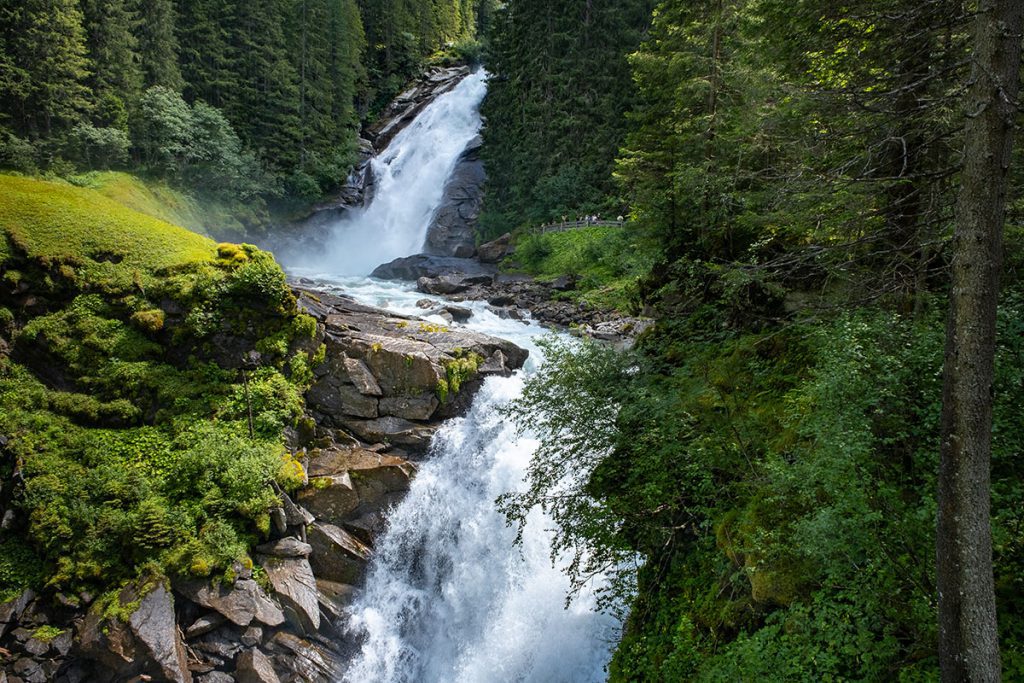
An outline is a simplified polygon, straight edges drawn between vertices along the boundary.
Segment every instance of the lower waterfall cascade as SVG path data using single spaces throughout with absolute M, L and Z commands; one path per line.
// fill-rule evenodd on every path
M 502 493 L 521 489 L 536 441 L 527 434 L 520 438 L 498 408 L 521 394 L 525 378 L 544 362 L 535 340 L 551 332 L 535 324 L 501 319 L 486 309 L 486 302 L 470 302 L 474 314 L 467 326 L 486 334 L 503 337 L 531 351 L 526 367 L 512 378 L 489 377 L 466 416 L 448 421 L 435 437 L 429 457 L 423 462 L 406 498 L 390 512 L 387 530 L 377 543 L 365 585 L 352 605 L 348 631 L 362 645 L 343 681 L 349 683 L 498 683 L 509 681 L 540 683 L 588 683 L 606 680 L 605 669 L 622 626 L 617 617 L 595 611 L 597 582 L 565 606 L 569 583 L 560 566 L 553 566 L 550 557 L 551 522 L 538 510 L 531 515 L 520 547 L 514 544 L 516 532 L 496 509 L 495 500 Z M 423 314 L 415 303 L 425 297 L 410 285 L 355 278 L 333 279 L 339 290 L 363 303 L 410 315 Z M 321 273 L 321 281 L 333 281 Z

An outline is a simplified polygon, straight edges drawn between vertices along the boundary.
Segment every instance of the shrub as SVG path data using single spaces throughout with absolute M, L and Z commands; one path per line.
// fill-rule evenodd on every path
M 66 152 L 70 160 L 83 167 L 93 169 L 106 169 L 123 164 L 128 160 L 130 143 L 127 135 L 123 130 L 111 127 L 105 128 L 98 128 L 86 123 L 77 125 L 70 133 L 67 140 Z

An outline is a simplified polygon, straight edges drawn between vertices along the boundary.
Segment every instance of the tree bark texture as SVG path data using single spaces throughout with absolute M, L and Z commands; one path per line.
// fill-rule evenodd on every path
M 953 246 L 952 281 L 944 374 L 941 456 L 938 484 L 937 573 L 939 608 L 939 658 L 944 683 L 1000 681 L 1001 675 L 993 577 L 990 514 L 990 472 L 993 374 L 997 301 L 1002 260 L 1002 245 L 1007 179 L 1017 107 L 1024 0 L 980 0 L 975 29 L 972 73 L 966 97 L 965 151 Z

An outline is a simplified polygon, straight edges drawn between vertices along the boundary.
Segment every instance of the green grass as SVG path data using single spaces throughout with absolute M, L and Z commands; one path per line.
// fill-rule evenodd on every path
M 552 280 L 565 274 L 578 278 L 577 290 L 564 295 L 572 300 L 585 300 L 593 305 L 627 311 L 633 308 L 637 278 L 649 270 L 650 265 L 644 251 L 628 227 L 595 226 L 555 233 L 525 235 L 519 238 L 514 255 L 508 260 L 518 264 L 520 270 L 542 280 Z
M 261 202 L 244 202 L 205 197 L 175 188 L 162 181 L 141 178 L 124 172 L 104 171 L 94 171 L 69 177 L 68 182 L 76 186 L 92 189 L 130 209 L 173 224 L 182 226 L 203 235 L 246 234 L 251 228 L 262 229 L 266 227 L 267 221 L 266 210 Z
M 88 266 L 111 259 L 118 260 L 123 268 L 151 271 L 214 260 L 216 253 L 214 241 L 183 228 L 134 210 L 96 191 L 55 182 L 5 175 L 0 175 L 0 228 L 9 240 L 29 258 L 50 263 L 58 262 Z M 9 244 L 0 255 L 5 261 L 9 256 Z

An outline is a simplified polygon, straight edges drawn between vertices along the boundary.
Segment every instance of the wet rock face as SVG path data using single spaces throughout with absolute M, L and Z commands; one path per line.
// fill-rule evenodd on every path
M 379 121 L 367 130 L 367 136 L 377 151 L 383 151 L 397 135 L 410 123 L 432 102 L 438 97 L 452 90 L 472 71 L 465 66 L 449 68 L 435 68 L 428 71 L 423 77 L 395 99 L 382 114 Z
M 476 254 L 475 236 L 483 201 L 483 187 L 486 180 L 486 174 L 480 155 L 483 139 L 478 136 L 467 146 L 446 184 L 441 204 L 427 232 L 425 250 L 426 254 L 469 258 Z

